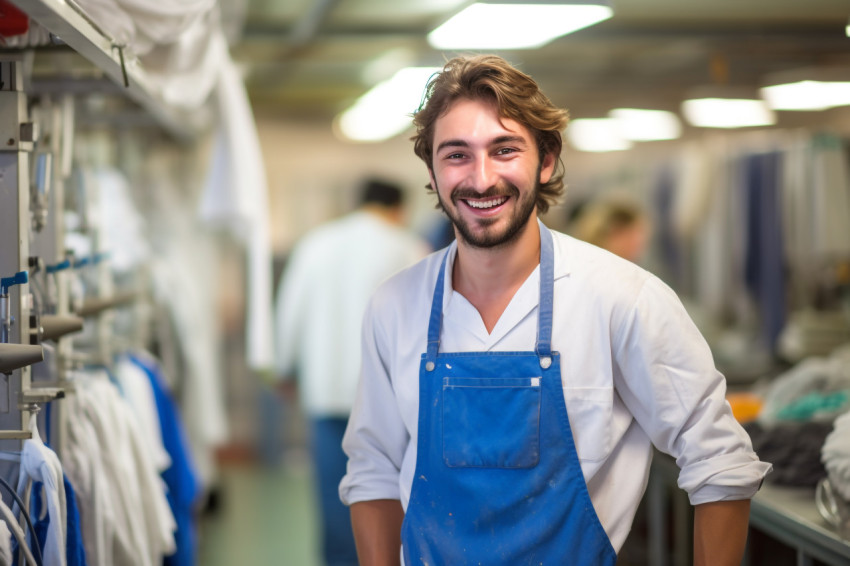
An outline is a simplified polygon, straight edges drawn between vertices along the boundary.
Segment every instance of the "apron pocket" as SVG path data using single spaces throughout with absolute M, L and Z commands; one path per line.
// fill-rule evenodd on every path
M 445 377 L 443 381 L 442 426 L 443 454 L 446 465 L 450 467 L 527 468 L 535 467 L 539 460 L 539 429 L 541 386 L 539 377 L 513 378 L 475 378 Z

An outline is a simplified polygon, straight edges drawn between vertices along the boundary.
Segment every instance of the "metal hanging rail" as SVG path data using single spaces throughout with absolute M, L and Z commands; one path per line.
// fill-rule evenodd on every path
M 205 119 L 201 112 L 193 113 L 174 108 L 165 102 L 152 84 L 144 70 L 135 58 L 128 59 L 123 46 L 116 43 L 79 9 L 74 7 L 73 3 L 60 0 L 9 0 L 18 8 L 102 71 L 118 85 L 123 85 L 125 94 L 132 100 L 141 106 L 171 135 L 181 141 L 189 141 L 202 131 Z

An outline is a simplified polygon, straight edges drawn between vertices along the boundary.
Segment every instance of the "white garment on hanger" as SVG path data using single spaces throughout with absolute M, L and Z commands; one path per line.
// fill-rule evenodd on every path
M 44 566 L 66 566 L 67 562 L 66 537 L 67 525 L 66 500 L 62 467 L 56 454 L 43 443 L 37 429 L 36 414 L 31 414 L 29 428 L 33 438 L 24 441 L 21 457 L 21 464 L 17 492 L 23 498 L 29 484 L 34 481 L 43 483 L 43 496 L 46 500 L 45 507 L 49 516 L 49 522 L 45 544 L 42 550 Z
M 216 91 L 220 123 L 211 160 L 211 166 L 200 207 L 200 215 L 206 221 L 228 227 L 236 237 L 240 238 L 248 250 L 248 285 L 246 315 L 246 356 L 249 367 L 258 370 L 271 369 L 273 365 L 272 284 L 272 263 L 268 211 L 267 180 L 256 125 L 242 77 L 229 55 L 221 64 Z
M 165 496 L 165 487 L 153 463 L 153 458 L 145 448 L 141 430 L 132 408 L 120 394 L 104 370 L 91 370 L 78 379 L 77 393 L 85 407 L 85 413 L 89 418 L 100 445 L 105 448 L 102 453 L 105 474 L 114 496 L 116 515 L 116 529 L 111 566 L 152 566 L 161 563 L 163 556 L 173 553 L 176 549 L 174 538 L 176 523 Z
M 0 538 L 2 538 L 4 547 L 0 552 L 0 565 L 7 565 L 11 566 L 12 562 L 11 547 L 11 535 L 14 534 L 19 546 L 23 551 L 27 565 L 32 566 L 38 566 L 27 543 L 27 538 L 17 520 L 12 510 L 0 499 L 0 512 L 3 516 L 4 520 L 0 521 L 7 532 L 0 534 Z M 8 533 L 9 554 L 7 559 L 5 545 L 7 540 L 6 533 Z M 9 528 L 11 528 L 11 533 L 9 533 Z
M 0 566 L 11 566 L 12 562 L 12 534 L 6 521 L 0 519 Z
M 128 547 L 129 534 L 120 535 L 117 531 L 118 521 L 114 491 L 104 468 L 104 457 L 98 437 L 87 413 L 86 401 L 90 398 L 85 391 L 78 389 L 78 393 L 64 400 L 69 421 L 75 425 L 68 427 L 68 437 L 63 457 L 66 474 L 79 497 L 77 499 L 80 510 L 81 528 L 87 561 L 90 566 L 105 566 L 113 564 L 113 540 Z
M 171 459 L 164 446 L 157 407 L 153 391 L 148 377 L 144 370 L 125 356 L 121 356 L 116 363 L 114 369 L 114 375 L 121 387 L 125 399 L 132 409 L 137 421 L 141 432 L 141 440 L 145 445 L 145 451 L 150 454 L 155 469 L 160 473 L 171 466 Z

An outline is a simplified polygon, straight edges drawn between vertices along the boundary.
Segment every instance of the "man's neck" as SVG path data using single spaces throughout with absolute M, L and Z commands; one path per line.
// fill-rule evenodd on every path
M 479 248 L 471 246 L 459 239 L 452 275 L 452 285 L 454 290 L 464 296 L 479 312 L 488 332 L 493 329 L 515 294 L 539 263 L 540 253 L 540 239 L 536 217 L 532 216 L 529 222 L 516 240 L 506 245 L 493 248 Z

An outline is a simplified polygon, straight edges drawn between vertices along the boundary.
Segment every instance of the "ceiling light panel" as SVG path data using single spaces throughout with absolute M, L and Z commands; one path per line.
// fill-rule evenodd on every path
M 718 98 L 697 98 L 683 101 L 682 110 L 687 121 L 694 126 L 699 127 L 732 129 L 737 128 L 774 125 L 776 121 L 775 114 L 762 100 L 748 99 Z
M 358 99 L 355 104 L 338 117 L 338 127 L 347 139 L 354 141 L 373 142 L 388 139 L 408 129 L 412 124 L 412 115 L 416 110 L 430 77 L 441 69 L 434 67 L 412 67 L 400 70 L 391 78 L 378 84 Z
M 428 37 L 429 44 L 436 49 L 464 50 L 531 49 L 543 46 L 556 38 L 595 24 L 611 17 L 612 11 L 610 7 L 601 3 L 594 3 L 589 1 L 582 4 L 552 3 L 521 3 L 481 2 L 473 4 L 460 12 L 430 33 Z
M 677 139 L 681 136 L 681 123 L 678 117 L 673 113 L 668 111 L 630 108 L 618 108 L 609 112 L 609 116 L 615 120 L 621 135 L 626 139 L 633 141 L 657 141 Z
M 582 151 L 595 152 L 624 151 L 632 147 L 631 142 L 623 137 L 618 124 L 616 120 L 609 118 L 588 118 L 586 119 L 578 119 L 571 121 L 566 131 L 567 137 L 575 148 Z

